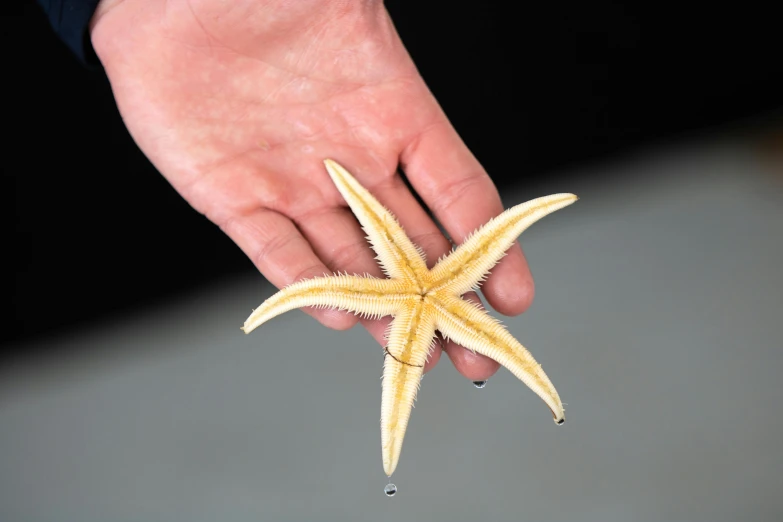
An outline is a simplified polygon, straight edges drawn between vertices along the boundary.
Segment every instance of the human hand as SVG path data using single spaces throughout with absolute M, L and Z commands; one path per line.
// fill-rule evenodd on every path
M 413 64 L 380 1 L 189 0 L 102 0 L 91 24 L 93 44 L 109 78 L 121 114 L 136 143 L 176 190 L 194 207 L 227 233 L 276 287 L 336 271 L 383 276 L 357 222 L 323 168 L 322 159 L 333 158 L 343 164 L 398 219 L 413 242 L 423 248 L 430 267 L 452 246 L 397 174 L 398 164 L 429 209 L 456 243 L 504 210 L 495 186 L 448 121 Z M 512 316 L 523 312 L 533 299 L 533 280 L 519 245 L 515 244 L 482 287 L 487 300 L 498 312 Z M 441 343 L 458 371 L 471 380 L 485 380 L 497 370 L 498 363 L 449 342 Z M 343 311 L 305 309 L 323 324 L 334 329 L 350 329 L 359 319 Z M 389 320 L 360 320 L 380 344 Z M 437 345 L 424 371 L 436 365 L 442 349 Z

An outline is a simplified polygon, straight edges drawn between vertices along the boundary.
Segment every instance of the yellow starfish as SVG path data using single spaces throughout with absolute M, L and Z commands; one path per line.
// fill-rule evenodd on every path
M 556 194 L 532 200 L 509 209 L 492 219 L 428 271 L 422 250 L 412 243 L 391 213 L 386 209 L 339 164 L 327 159 L 325 165 L 333 181 L 366 232 L 383 270 L 389 279 L 343 275 L 313 278 L 291 284 L 268 299 L 249 316 L 242 329 L 247 334 L 270 319 L 289 310 L 306 306 L 327 307 L 346 310 L 371 318 L 395 316 L 388 332 L 382 384 L 382 456 L 384 471 L 390 477 L 397 465 L 411 410 L 437 330 L 446 338 L 496 361 L 507 368 L 543 399 L 551 410 L 557 424 L 564 423 L 564 409 L 557 392 L 535 359 L 499 322 L 477 306 L 460 298 L 464 293 L 477 288 L 521 232 L 543 217 L 578 200 L 574 194 Z

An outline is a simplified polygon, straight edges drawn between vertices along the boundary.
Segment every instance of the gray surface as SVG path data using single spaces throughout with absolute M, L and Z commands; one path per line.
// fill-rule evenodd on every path
M 400 491 L 394 499 L 384 497 L 379 435 L 381 351 L 363 330 L 331 332 L 297 310 L 278 318 L 247 337 L 238 329 L 248 313 L 272 292 L 259 276 L 204 290 L 174 306 L 154 310 L 58 340 L 73 357 L 7 368 L 0 383 L 0 521 L 268 521 L 333 520 L 726 521 L 783 519 L 783 378 L 783 277 L 783 175 L 745 149 L 721 144 L 641 157 L 594 171 L 595 177 L 610 170 L 621 174 L 610 182 L 594 181 L 593 172 L 578 186 L 553 186 L 551 191 L 577 191 L 581 201 L 533 226 L 522 238 L 537 281 L 537 301 L 526 315 L 506 321 L 511 331 L 539 358 L 567 404 L 567 424 L 557 428 L 543 403 L 503 369 L 479 392 L 446 362 L 425 377 L 394 480 Z M 543 193 L 504 195 L 508 206 Z

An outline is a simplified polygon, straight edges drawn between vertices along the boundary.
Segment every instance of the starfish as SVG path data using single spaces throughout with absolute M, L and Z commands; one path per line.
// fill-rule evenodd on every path
M 549 407 L 558 425 L 565 421 L 563 405 L 552 383 L 527 349 L 518 342 L 499 321 L 477 306 L 459 297 L 470 290 L 476 289 L 523 231 L 541 218 L 576 201 L 574 194 L 556 194 L 535 199 L 508 209 L 475 232 L 447 256 L 442 257 L 432 269 L 428 269 L 423 251 L 411 242 L 393 215 L 386 209 L 344 168 L 332 159 L 324 162 L 330 177 L 362 226 L 387 279 L 356 275 L 339 274 L 299 281 L 279 291 L 254 310 L 241 329 L 247 334 L 273 317 L 293 309 L 307 306 L 326 307 L 350 311 L 368 318 L 393 317 L 386 338 L 382 383 L 381 428 L 383 469 L 390 478 L 397 465 L 412 406 L 419 389 L 425 363 L 439 331 L 443 337 L 497 361 L 530 387 Z

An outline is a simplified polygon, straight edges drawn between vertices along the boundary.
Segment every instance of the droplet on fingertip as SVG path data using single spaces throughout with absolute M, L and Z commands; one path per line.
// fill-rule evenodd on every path
M 486 387 L 488 381 L 486 380 L 482 380 L 480 381 L 473 381 L 473 383 L 474 387 L 478 389 L 482 389 Z
M 393 497 L 397 492 L 397 488 L 395 484 L 389 483 L 384 489 L 384 493 L 389 497 Z

